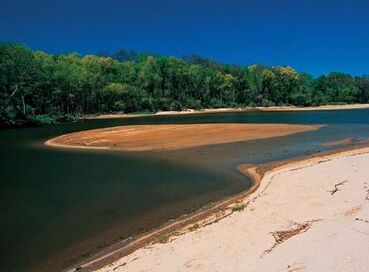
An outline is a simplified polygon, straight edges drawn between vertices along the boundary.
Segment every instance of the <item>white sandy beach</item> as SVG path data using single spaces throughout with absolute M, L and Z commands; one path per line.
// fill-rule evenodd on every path
M 132 113 L 130 114 L 119 113 L 109 114 L 103 114 L 97 115 L 85 116 L 78 119 L 103 119 L 126 118 L 134 118 L 147 116 L 160 115 L 185 115 L 190 114 L 213 113 L 225 113 L 255 111 L 255 110 L 262 111 L 301 111 L 324 110 L 339 110 L 358 109 L 362 109 L 369 108 L 369 104 L 348 104 L 346 105 L 333 105 L 311 106 L 304 107 L 292 106 L 274 106 L 266 107 L 260 106 L 254 107 L 232 108 L 207 108 L 199 110 L 190 109 L 186 110 L 178 111 L 159 111 L 155 113 L 139 114 Z
M 265 175 L 258 190 L 245 199 L 246 207 L 215 223 L 170 239 L 167 243 L 162 244 L 158 243 L 142 248 L 99 270 L 101 272 L 116 271 L 275 271 L 369 271 L 369 153 L 369 148 L 337 154 L 286 165 L 274 170 Z

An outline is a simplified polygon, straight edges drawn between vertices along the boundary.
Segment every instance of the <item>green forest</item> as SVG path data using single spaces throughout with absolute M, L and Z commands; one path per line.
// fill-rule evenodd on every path
M 139 53 L 133 51 L 121 50 L 113 54 L 101 52 L 94 55 L 64 54 L 50 54 L 40 51 L 33 51 L 22 44 L 0 43 L 0 116 L 2 125 L 54 123 L 92 114 L 116 113 L 153 112 L 164 110 L 174 110 L 231 107 L 292 105 L 299 106 L 307 106 L 329 104 L 369 103 L 369 76 L 354 76 L 335 72 L 315 78 L 306 73 L 298 73 L 292 67 L 259 65 L 241 66 L 224 64 L 194 55 L 180 58 Z

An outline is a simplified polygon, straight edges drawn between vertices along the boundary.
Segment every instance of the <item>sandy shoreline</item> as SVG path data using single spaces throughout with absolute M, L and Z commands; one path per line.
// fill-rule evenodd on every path
M 100 115 L 86 116 L 78 119 L 103 119 L 126 118 L 133 118 L 149 116 L 164 115 L 180 115 L 195 114 L 218 113 L 246 112 L 253 111 L 296 111 L 329 110 L 339 110 L 356 109 L 360 109 L 369 108 L 369 104 L 350 104 L 348 105 L 334 105 L 312 106 L 308 107 L 286 106 L 257 107 L 231 108 L 204 109 L 198 110 L 194 110 L 192 109 L 180 111 L 160 111 L 155 113 L 143 114 L 102 114 Z
M 198 229 L 204 229 L 213 225 L 217 226 L 213 223 L 221 222 L 226 218 L 231 216 L 236 212 L 237 208 L 255 202 L 260 192 L 264 192 L 265 176 L 273 176 L 273 173 L 278 173 L 286 171 L 294 171 L 301 168 L 305 168 L 338 158 L 368 153 L 369 149 L 368 143 L 363 145 L 332 150 L 292 159 L 259 165 L 239 165 L 238 170 L 252 179 L 254 185 L 246 191 L 208 206 L 183 218 L 180 218 L 163 226 L 142 235 L 129 243 L 116 245 L 103 251 L 98 255 L 92 257 L 86 260 L 80 266 L 85 271 L 93 271 L 98 270 L 102 272 L 111 271 L 121 271 L 120 268 L 125 267 L 122 271 L 126 271 L 127 258 L 132 260 L 132 256 L 140 252 L 157 247 L 161 247 L 161 243 L 182 237 L 186 237 Z M 137 270 L 144 270 L 142 266 Z M 171 249 L 167 252 L 170 256 Z M 299 205 L 298 202 L 293 205 Z M 70 270 L 74 272 L 74 268 Z
M 316 106 L 304 107 L 286 106 L 282 106 L 262 107 L 256 107 L 256 109 L 264 111 L 299 111 L 320 110 L 341 110 L 356 109 L 360 109 L 369 108 L 369 104 L 349 104 L 347 105 L 328 105 Z
M 169 232 L 167 238 L 160 243 L 152 243 L 136 250 L 132 249 L 132 253 L 110 264 L 119 254 L 96 263 L 91 262 L 86 268 L 90 271 L 107 264 L 98 271 L 161 271 L 169 267 L 176 271 L 212 271 L 216 268 L 221 271 L 238 271 L 247 267 L 254 271 L 295 271 L 324 269 L 345 271 L 349 268 L 356 271 L 361 271 L 369 265 L 368 260 L 361 255 L 368 250 L 369 235 L 366 231 L 369 212 L 368 206 L 369 192 L 369 173 L 365 171 L 369 160 L 369 146 L 351 150 L 332 151 L 317 155 L 255 167 L 247 165 L 240 166 L 239 170 L 253 177 L 255 183 L 251 192 L 226 203 L 230 208 L 217 210 L 192 224 L 188 222 L 187 227 L 178 232 Z M 336 233 L 344 232 L 351 227 L 355 227 L 357 232 L 350 232 L 348 237 Z M 320 259 L 316 255 L 322 247 L 326 248 L 324 254 L 326 258 Z M 339 255 L 334 249 L 338 247 L 344 252 Z M 339 244 L 332 247 L 331 240 Z M 355 183 L 355 179 L 360 179 L 360 183 Z

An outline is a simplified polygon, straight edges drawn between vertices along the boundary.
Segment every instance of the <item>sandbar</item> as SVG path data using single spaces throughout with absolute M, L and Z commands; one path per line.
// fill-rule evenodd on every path
M 318 129 L 323 126 L 315 125 L 266 124 L 174 124 L 172 125 L 145 125 L 121 126 L 99 129 L 90 130 L 67 134 L 49 140 L 45 143 L 50 146 L 81 148 L 108 149 L 126 151 L 151 151 L 172 150 L 218 144 L 236 142 L 284 136 L 301 132 L 313 131 Z

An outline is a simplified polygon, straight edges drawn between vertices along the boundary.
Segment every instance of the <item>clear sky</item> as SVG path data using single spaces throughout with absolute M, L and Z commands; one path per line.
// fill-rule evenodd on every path
M 345 72 L 358 75 L 369 74 L 369 0 L 363 0 L 228 0 L 182 0 L 43 0 L 0 0 L 0 40 L 22 42 L 34 49 L 39 49 L 52 53 L 61 53 L 75 51 L 83 54 L 96 52 L 102 50 L 113 51 L 123 48 L 179 56 L 187 54 L 198 54 L 227 63 L 238 64 L 261 63 L 271 65 L 289 65 L 300 71 L 305 71 L 317 75 L 333 71 Z

